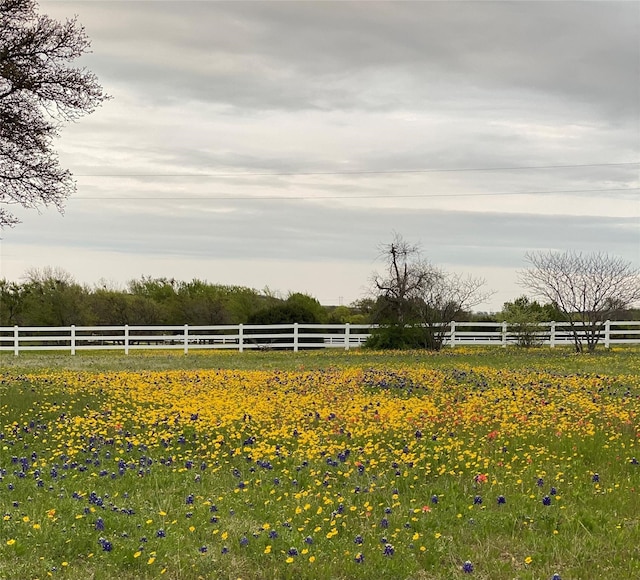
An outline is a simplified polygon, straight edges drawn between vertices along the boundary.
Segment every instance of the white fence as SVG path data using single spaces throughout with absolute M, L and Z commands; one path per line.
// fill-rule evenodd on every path
M 0 327 L 0 351 L 11 351 L 17 356 L 24 351 L 69 351 L 72 355 L 81 350 L 120 350 L 127 354 L 132 350 L 155 349 L 182 349 L 185 353 L 198 349 L 232 349 L 241 352 L 252 349 L 286 349 L 290 350 L 336 348 L 348 350 L 362 346 L 370 335 L 372 325 L 331 324 L 239 325 L 195 326 L 132 326 L 56 327 Z M 483 322 L 454 322 L 448 325 L 443 342 L 449 347 L 483 345 L 505 346 L 519 343 L 516 328 L 511 328 L 505 323 Z M 615 344 L 640 344 L 640 321 L 607 321 L 601 330 L 600 341 L 607 348 Z M 535 342 L 553 347 L 574 344 L 568 322 L 548 322 L 539 324 Z

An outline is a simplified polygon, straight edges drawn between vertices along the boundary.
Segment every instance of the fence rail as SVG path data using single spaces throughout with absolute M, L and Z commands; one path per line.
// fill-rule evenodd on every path
M 122 350 L 126 355 L 132 350 L 155 349 L 181 349 L 186 353 L 193 350 L 207 349 L 260 350 L 277 349 L 288 350 L 337 348 L 346 350 L 361 347 L 370 336 L 373 325 L 331 324 L 239 325 L 205 326 L 136 326 L 0 327 L 0 351 L 13 352 L 17 357 L 21 352 L 36 351 L 68 351 L 73 355 L 82 350 Z M 444 344 L 451 347 L 492 345 L 504 347 L 519 343 L 518 327 L 496 322 L 451 322 L 444 333 Z M 640 344 L 640 321 L 607 321 L 600 331 L 600 342 L 607 348 L 616 344 Z M 568 322 L 545 322 L 538 325 L 535 335 L 536 343 L 552 347 L 573 344 L 573 336 Z

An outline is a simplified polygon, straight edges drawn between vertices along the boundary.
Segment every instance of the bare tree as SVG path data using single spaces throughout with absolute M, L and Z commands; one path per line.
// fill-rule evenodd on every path
M 17 204 L 27 208 L 36 208 L 52 205 L 62 211 L 64 200 L 75 191 L 75 184 L 69 171 L 60 167 L 52 143 L 62 125 L 92 111 L 107 98 L 94 74 L 84 69 L 72 68 L 67 64 L 88 51 L 90 42 L 83 28 L 74 18 L 61 23 L 38 13 L 36 0 L 0 0 L 0 227 L 15 225 L 19 220 L 2 205 Z
M 427 348 L 434 350 L 440 350 L 444 343 L 446 335 L 452 321 L 463 319 L 471 309 L 487 300 L 494 293 L 484 288 L 486 281 L 481 278 L 449 272 L 432 266 L 431 282 L 423 291 L 419 302 L 420 314 L 420 321 L 424 329 L 425 340 Z
M 385 263 L 384 275 L 373 274 L 373 291 L 376 301 L 374 320 L 381 325 L 382 331 L 371 341 L 374 346 L 399 348 L 406 347 L 420 347 L 437 350 L 442 347 L 447 329 L 451 322 L 461 316 L 471 308 L 484 301 L 491 294 L 483 291 L 485 280 L 449 273 L 423 259 L 419 247 L 407 242 L 397 233 L 392 242 L 381 247 L 381 257 Z
M 599 252 L 587 254 L 571 251 L 563 252 L 533 252 L 525 254 L 525 259 L 531 267 L 519 273 L 519 281 L 521 285 L 531 290 L 534 294 L 555 304 L 569 323 L 576 352 L 583 352 L 585 342 L 589 352 L 593 352 L 598 344 L 605 323 L 615 311 L 628 307 L 640 299 L 640 271 L 621 258 Z
M 430 285 L 429 279 L 432 275 L 431 266 L 422 259 L 419 247 L 406 242 L 399 234 L 395 234 L 393 241 L 380 247 L 380 256 L 385 262 L 385 275 L 373 274 L 374 293 L 379 300 L 378 318 L 390 319 L 399 324 L 415 322 L 419 311 L 418 303 L 423 290 Z

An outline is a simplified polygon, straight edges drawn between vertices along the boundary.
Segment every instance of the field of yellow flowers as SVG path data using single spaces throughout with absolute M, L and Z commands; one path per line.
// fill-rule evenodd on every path
M 317 356 L 312 366 L 281 369 L 264 358 L 263 368 L 218 368 L 117 370 L 42 368 L 4 370 L 0 380 L 0 578 L 190 578 L 297 579 L 406 578 L 577 579 L 640 578 L 640 371 L 630 363 L 627 372 L 565 372 L 557 355 L 548 365 L 508 365 L 508 358 L 467 365 L 462 354 L 453 364 L 437 365 L 432 357 L 413 356 L 392 361 L 354 356 L 323 367 Z

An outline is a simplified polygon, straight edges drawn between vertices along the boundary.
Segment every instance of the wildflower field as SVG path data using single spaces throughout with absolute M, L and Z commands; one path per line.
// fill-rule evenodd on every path
M 622 350 L 577 356 L 564 351 L 484 351 L 425 354 L 327 353 L 157 354 L 134 357 L 51 355 L 0 359 L 0 579 L 57 578 L 162 578 L 299 579 L 404 578 L 579 579 L 640 578 L 640 350 Z

